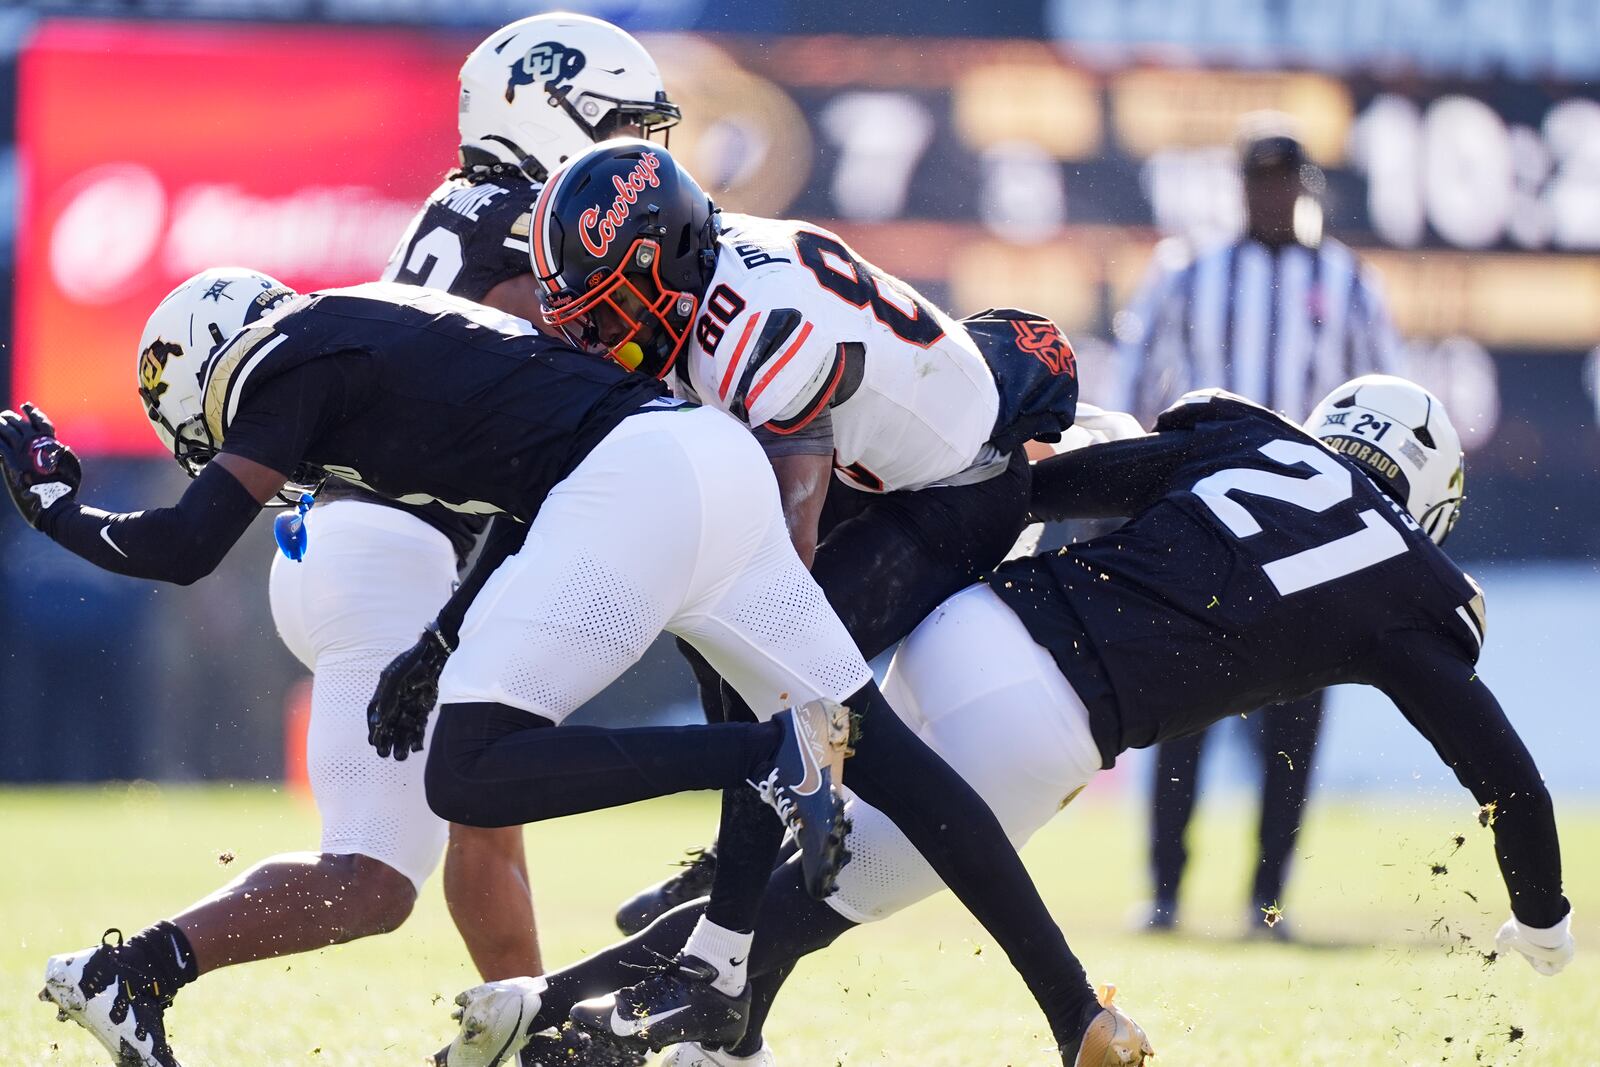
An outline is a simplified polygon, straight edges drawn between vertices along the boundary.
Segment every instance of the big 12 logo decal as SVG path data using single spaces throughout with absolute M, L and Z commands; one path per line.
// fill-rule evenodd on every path
M 557 89 L 580 73 L 586 64 L 586 56 L 581 52 L 554 41 L 545 41 L 533 46 L 520 60 L 512 62 L 505 98 L 508 103 L 513 101 L 517 85 L 544 85 Z

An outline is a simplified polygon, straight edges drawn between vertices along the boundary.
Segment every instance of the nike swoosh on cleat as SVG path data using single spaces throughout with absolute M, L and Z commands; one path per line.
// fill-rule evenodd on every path
M 519 1006 L 517 1021 L 511 1029 L 510 1033 L 506 1040 L 495 1054 L 491 1062 L 498 1064 L 509 1050 L 511 1046 L 522 1032 L 525 1010 L 525 1006 Z
M 815 735 L 811 727 L 810 716 L 795 719 L 795 725 L 799 738 L 804 774 L 802 781 L 790 789 L 798 796 L 809 796 L 817 792 L 822 786 L 822 774 L 815 756 Z
M 624 1020 L 614 1006 L 611 1022 L 612 1032 L 618 1036 L 633 1037 L 666 1019 L 688 1010 L 691 1005 L 687 1005 L 652 1015 L 642 1020 Z
M 121 556 L 128 558 L 127 553 L 116 544 L 112 539 L 109 532 L 109 525 L 103 525 L 99 531 L 101 538 Z

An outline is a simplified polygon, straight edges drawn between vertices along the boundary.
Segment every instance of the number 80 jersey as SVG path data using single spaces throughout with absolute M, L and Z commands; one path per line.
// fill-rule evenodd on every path
M 872 492 L 914 489 L 940 483 L 996 457 L 984 449 L 995 432 L 1000 403 L 993 372 L 968 331 L 922 298 L 912 287 L 867 263 L 831 232 L 805 223 L 723 213 L 714 274 L 677 369 L 679 391 L 732 414 L 747 425 L 781 435 L 799 433 L 830 408 L 836 468 L 849 485 Z

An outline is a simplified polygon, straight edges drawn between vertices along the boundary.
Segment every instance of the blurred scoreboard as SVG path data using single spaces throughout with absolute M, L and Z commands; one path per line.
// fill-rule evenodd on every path
M 1491 453 L 1502 473 L 1550 478 L 1551 465 L 1591 480 L 1600 461 L 1593 350 L 1600 338 L 1600 104 L 1591 85 L 1141 66 L 1089 68 L 1044 41 L 658 35 L 646 38 L 687 118 L 670 143 L 726 208 L 801 216 L 836 227 L 865 255 L 962 313 L 1001 303 L 1053 314 L 1086 350 L 1086 393 L 1098 395 L 1111 375 L 1113 320 L 1146 268 L 1155 241 L 1174 234 L 1203 245 L 1237 232 L 1241 212 L 1229 141 L 1241 113 L 1272 107 L 1295 116 L 1328 175 L 1328 231 L 1359 248 L 1384 277 L 1397 324 L 1413 345 L 1418 375 L 1445 393 L 1474 447 L 1521 424 L 1517 444 Z M 88 450 L 141 453 L 155 446 L 132 399 L 133 349 L 149 308 L 185 275 L 227 261 L 262 268 L 303 289 L 374 278 L 414 209 L 454 160 L 454 70 L 478 35 L 436 31 L 60 20 L 44 22 L 23 48 L 19 66 L 20 217 L 16 298 L 16 393 L 44 403 Z

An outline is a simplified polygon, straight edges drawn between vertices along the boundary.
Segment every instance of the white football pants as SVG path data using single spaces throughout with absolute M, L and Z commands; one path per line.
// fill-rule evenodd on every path
M 1084 707 L 1048 652 L 1035 643 L 1019 619 L 986 584 L 977 584 L 949 598 L 908 636 L 893 658 L 883 687 L 886 698 L 905 722 L 983 797 L 1018 850 L 1093 777 L 1102 765 Z M 853 858 L 840 872 L 837 891 L 826 902 L 851 921 L 868 922 L 885 917 L 944 889 L 943 883 L 892 821 L 856 796 L 846 805 L 853 824 L 847 843 Z
M 770 463 L 748 430 L 719 410 L 692 407 L 633 415 L 617 426 L 547 497 L 532 524 L 523 548 L 499 567 L 466 615 L 459 646 L 441 676 L 441 704 L 488 701 L 522 709 L 559 723 L 638 660 L 663 629 L 690 642 L 763 719 L 787 707 L 817 698 L 844 699 L 872 679 L 868 665 L 792 547 Z
M 339 500 L 314 507 L 307 516 L 308 551 L 300 563 L 275 554 L 269 584 L 272 615 L 284 644 L 314 673 L 307 756 L 310 781 L 322 823 L 322 853 L 367 855 L 402 872 L 420 889 L 441 858 L 449 825 L 431 812 L 424 793 L 425 758 L 419 753 L 403 762 L 380 758 L 367 742 L 366 710 L 383 668 L 398 654 L 411 647 L 449 598 L 458 572 L 451 541 L 422 520 L 396 509 L 355 500 Z

